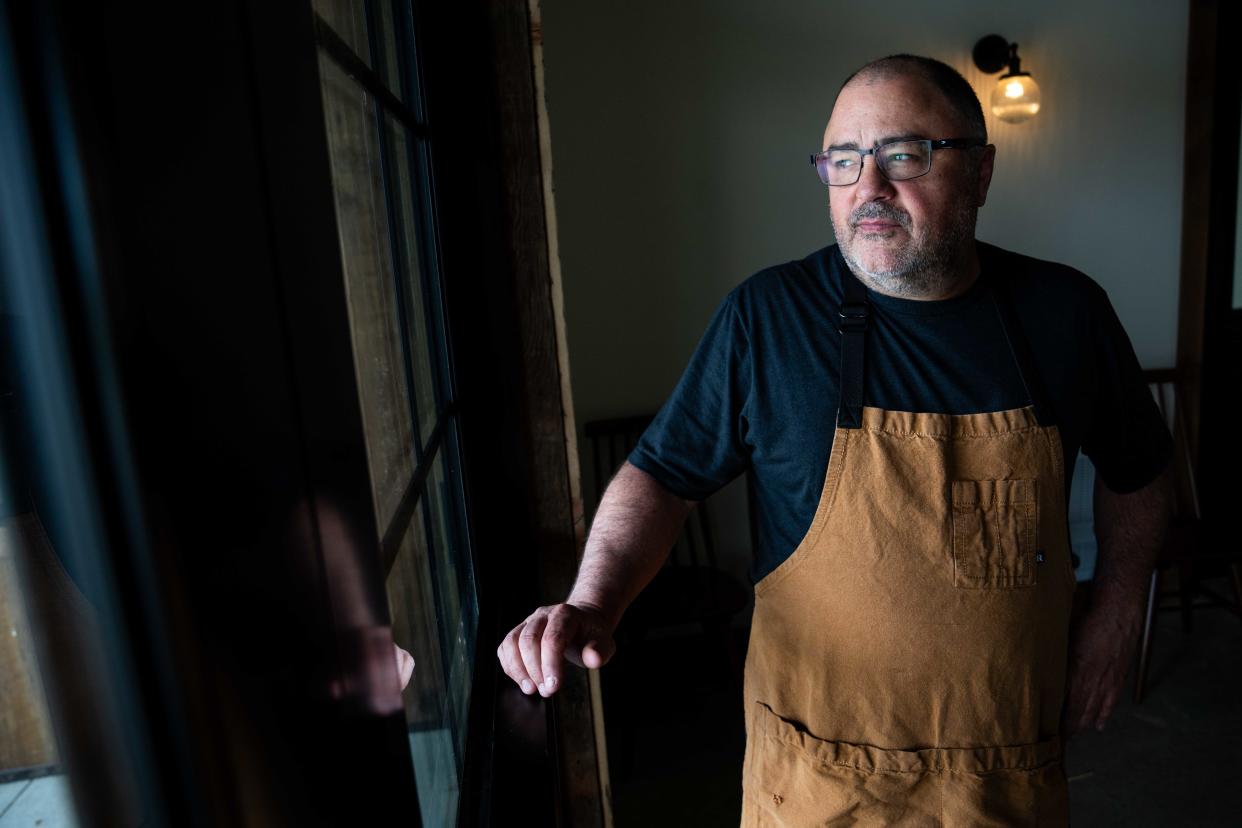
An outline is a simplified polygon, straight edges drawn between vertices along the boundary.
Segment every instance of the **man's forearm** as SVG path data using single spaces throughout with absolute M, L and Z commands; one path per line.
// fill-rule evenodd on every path
M 1119 609 L 1129 609 L 1142 604 L 1153 568 L 1166 537 L 1173 499 L 1170 464 L 1169 468 L 1148 485 L 1134 492 L 1123 494 L 1113 492 L 1097 477 L 1094 493 L 1094 508 L 1098 553 L 1092 591 L 1092 606 Z
M 599 610 L 614 628 L 626 608 L 659 571 L 672 547 L 693 504 L 674 495 L 643 471 L 626 462 L 614 477 L 603 496 L 592 525 L 577 578 L 567 603 L 592 606 Z
M 1098 556 L 1088 610 L 1077 622 L 1071 643 L 1069 690 L 1063 714 L 1063 726 L 1068 737 L 1087 727 L 1103 728 L 1117 701 L 1142 626 L 1144 598 L 1151 574 L 1166 535 L 1172 505 L 1171 470 L 1167 468 L 1155 481 L 1134 492 L 1118 495 L 1097 478 L 1094 494 L 1095 529 L 1098 543 Z

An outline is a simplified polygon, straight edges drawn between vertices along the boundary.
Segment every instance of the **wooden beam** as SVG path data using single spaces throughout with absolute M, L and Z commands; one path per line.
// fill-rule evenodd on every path
M 584 527 L 572 403 L 570 391 L 554 208 L 551 198 L 550 145 L 543 102 L 541 54 L 538 45 L 538 8 L 517 0 L 490 1 L 507 231 L 523 354 L 522 381 L 532 474 L 527 491 L 537 536 L 542 600 L 545 605 L 565 601 L 575 578 L 583 544 Z M 611 825 L 611 813 L 606 801 L 606 771 L 598 677 L 593 671 L 567 670 L 561 689 L 551 699 L 560 791 L 560 817 L 563 824 L 586 827 Z
M 1209 254 L 1209 238 L 1213 166 L 1214 108 L 1217 71 L 1217 0 L 1191 0 L 1189 5 L 1183 177 L 1183 209 L 1177 345 L 1177 367 L 1184 381 L 1187 435 L 1192 456 L 1197 461 L 1199 453 L 1205 310 Z

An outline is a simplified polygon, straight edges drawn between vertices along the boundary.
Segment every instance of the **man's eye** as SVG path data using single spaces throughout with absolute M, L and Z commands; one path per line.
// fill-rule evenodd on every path
M 909 153 L 896 153 L 889 156 L 889 161 L 902 162 L 913 160 L 913 155 Z
M 840 158 L 832 161 L 833 166 L 838 169 L 844 169 L 852 167 L 855 163 L 855 159 L 845 158 Z

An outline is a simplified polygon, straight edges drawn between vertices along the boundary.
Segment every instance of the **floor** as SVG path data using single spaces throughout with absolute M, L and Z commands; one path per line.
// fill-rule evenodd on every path
M 1158 620 L 1147 696 L 1141 705 L 1132 704 L 1131 685 L 1104 732 L 1081 733 L 1066 749 L 1074 824 L 1097 827 L 1242 826 L 1242 685 L 1242 622 L 1223 610 L 1196 612 L 1193 633 L 1183 634 L 1177 613 L 1162 613 Z M 740 773 L 745 737 L 741 716 L 741 687 L 722 675 L 718 657 L 703 658 L 704 646 L 691 638 L 652 641 L 641 655 L 631 653 L 625 669 L 642 676 L 658 676 L 645 692 L 619 678 L 604 681 L 605 700 L 616 828 L 660 828 L 664 826 L 737 826 L 740 812 Z M 638 717 L 614 716 L 617 699 L 632 698 Z

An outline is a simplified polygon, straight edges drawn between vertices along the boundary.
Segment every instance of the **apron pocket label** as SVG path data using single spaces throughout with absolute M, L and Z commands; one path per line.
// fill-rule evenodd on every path
M 1033 586 L 1036 582 L 1037 568 L 1035 557 L 1038 545 L 1038 512 L 1037 481 L 1033 479 L 1003 479 L 999 480 L 959 480 L 951 482 L 951 507 L 954 572 L 954 585 L 963 588 L 1009 588 Z

